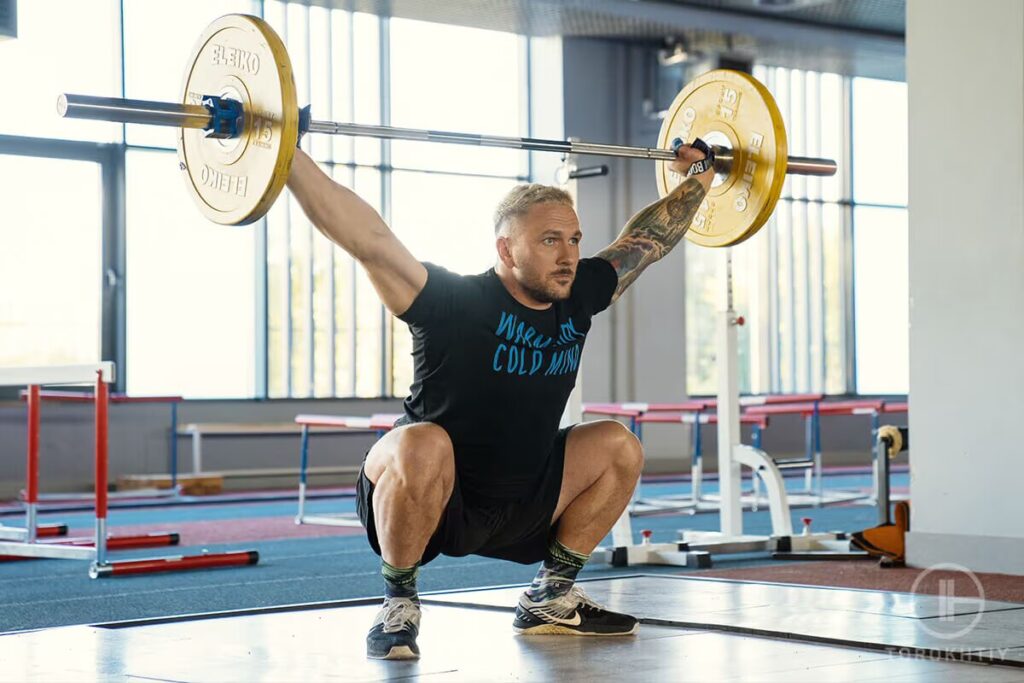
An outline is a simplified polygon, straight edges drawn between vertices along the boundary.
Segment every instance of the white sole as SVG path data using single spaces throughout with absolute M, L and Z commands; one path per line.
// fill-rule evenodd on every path
M 608 637 L 627 636 L 636 634 L 639 628 L 639 623 L 634 625 L 633 629 L 627 632 L 609 633 L 584 632 L 567 627 L 553 624 L 544 624 L 526 628 L 513 627 L 514 632 L 521 635 L 564 635 L 577 636 Z
M 407 646 L 396 646 L 391 648 L 387 655 L 379 656 L 368 655 L 368 658 L 382 660 L 401 660 L 418 659 L 419 655 L 412 651 L 412 649 Z

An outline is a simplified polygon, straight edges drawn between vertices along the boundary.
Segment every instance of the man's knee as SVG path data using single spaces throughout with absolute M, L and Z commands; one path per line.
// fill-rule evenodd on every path
M 605 423 L 606 434 L 601 439 L 608 445 L 611 458 L 610 465 L 628 476 L 638 477 L 643 467 L 644 459 L 643 446 L 637 437 L 624 425 L 617 421 L 610 420 Z
M 440 485 L 446 493 L 450 494 L 455 474 L 453 445 L 446 431 L 441 427 L 432 423 L 417 423 L 403 427 L 395 434 L 396 440 L 386 469 L 394 476 L 397 483 L 412 491 L 431 490 Z

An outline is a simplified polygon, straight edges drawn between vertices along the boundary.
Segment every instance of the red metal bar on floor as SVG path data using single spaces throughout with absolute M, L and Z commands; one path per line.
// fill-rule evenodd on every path
M 183 556 L 112 562 L 104 565 L 95 566 L 89 571 L 92 578 L 175 571 L 224 567 L 254 565 L 258 563 L 259 557 L 258 551 L 248 550 L 223 553 L 215 553 L 192 556 Z
M 37 538 L 46 538 L 67 536 L 68 530 L 68 526 L 65 524 L 49 524 L 45 525 L 39 525 L 37 528 Z
M 180 541 L 180 535 L 175 532 L 154 532 L 147 534 L 138 535 L 108 536 L 106 543 L 108 550 L 122 550 L 155 547 L 177 546 Z M 58 538 L 43 541 L 39 544 L 58 545 L 64 545 L 78 547 L 91 547 L 95 545 L 95 538 L 91 536 L 83 537 Z M 0 562 L 18 561 L 32 559 L 38 559 L 27 556 L 0 555 Z
M 40 559 L 44 558 L 40 558 L 27 556 L 4 555 L 0 555 L 0 563 L 5 562 L 22 561 L 27 560 Z
M 175 546 L 179 544 L 180 540 L 180 535 L 175 532 L 155 532 L 147 534 L 135 535 L 109 536 L 107 540 L 107 549 L 124 549 L 169 546 Z
M 178 545 L 180 541 L 180 535 L 175 532 L 155 532 L 141 535 L 112 535 L 107 537 L 107 546 L 109 550 L 172 546 Z M 95 539 L 90 536 L 55 540 L 47 542 L 57 545 L 71 545 L 81 547 L 92 547 L 95 543 Z

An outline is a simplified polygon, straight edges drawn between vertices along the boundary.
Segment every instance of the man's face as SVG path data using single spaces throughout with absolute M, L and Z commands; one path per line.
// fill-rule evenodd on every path
M 539 303 L 551 303 L 567 299 L 573 283 L 579 258 L 579 243 L 582 236 L 575 211 L 570 207 L 556 203 L 542 203 L 533 206 L 525 215 L 511 221 L 498 239 L 499 254 L 525 292 Z M 508 251 L 501 249 L 503 240 Z

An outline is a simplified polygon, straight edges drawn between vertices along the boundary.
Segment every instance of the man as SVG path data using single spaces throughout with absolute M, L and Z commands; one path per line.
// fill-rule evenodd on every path
M 382 557 L 385 602 L 367 637 L 367 655 L 375 659 L 417 658 L 420 609 L 416 586 L 417 568 L 442 553 L 452 556 L 474 554 L 526 563 L 544 562 L 535 579 L 519 601 L 513 626 L 518 634 L 627 635 L 637 632 L 636 618 L 604 609 L 573 583 L 583 564 L 625 509 L 642 468 L 643 454 L 638 440 L 617 421 L 590 422 L 559 430 L 559 421 L 574 382 L 590 319 L 613 302 L 648 265 L 668 253 L 682 238 L 714 178 L 702 143 L 691 148 L 677 140 L 673 171 L 689 176 L 669 195 L 634 215 L 615 242 L 591 258 L 580 259 L 580 227 L 569 195 L 555 187 L 519 185 L 500 203 L 495 215 L 497 264 L 481 275 L 458 276 L 438 266 L 417 261 L 370 206 L 353 193 L 332 181 L 299 150 L 287 184 L 315 227 L 361 262 L 385 306 L 412 329 L 415 377 L 400 425 L 370 449 L 359 477 L 357 505 L 372 548 Z

